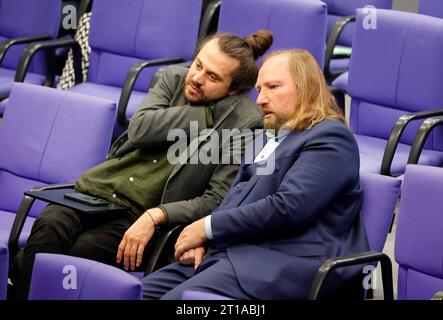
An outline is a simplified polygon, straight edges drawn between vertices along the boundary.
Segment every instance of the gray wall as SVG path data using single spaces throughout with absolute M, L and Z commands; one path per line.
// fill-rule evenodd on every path
M 414 12 L 417 12 L 418 7 L 419 3 L 419 0 L 394 0 L 393 3 L 393 9 L 398 10 Z

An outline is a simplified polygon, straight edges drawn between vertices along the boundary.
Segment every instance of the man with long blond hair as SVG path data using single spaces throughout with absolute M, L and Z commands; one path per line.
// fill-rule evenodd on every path
M 362 189 L 359 182 L 359 153 L 355 139 L 345 124 L 345 120 L 328 89 L 318 64 L 308 52 L 301 50 L 288 50 L 273 53 L 266 57 L 259 72 L 256 88 L 259 93 L 257 100 L 262 109 L 266 132 L 256 138 L 266 140 L 265 147 L 255 151 L 252 145 L 248 152 L 253 154 L 254 163 L 243 163 L 230 190 L 220 205 L 212 214 L 193 223 L 183 230 L 175 244 L 175 256 L 178 262 L 165 267 L 143 279 L 144 299 L 180 299 L 185 290 L 194 290 L 217 294 L 236 299 L 306 299 L 317 268 L 328 258 L 367 251 L 368 247 L 366 235 L 359 214 L 362 198 Z M 354 279 L 362 271 L 354 268 L 335 275 L 328 289 L 337 287 L 336 276 L 342 281 Z M 259 168 L 267 165 L 269 161 L 274 161 L 275 169 L 271 174 L 258 175 Z

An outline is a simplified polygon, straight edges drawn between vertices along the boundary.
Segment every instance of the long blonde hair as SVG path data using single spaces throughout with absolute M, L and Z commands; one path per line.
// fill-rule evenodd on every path
M 322 72 L 318 64 L 314 58 L 308 51 L 299 49 L 285 50 L 275 51 L 265 57 L 265 61 L 277 55 L 289 55 L 289 62 L 290 72 L 295 83 L 297 91 L 297 100 L 294 115 L 284 126 L 291 130 L 302 130 L 313 127 L 316 124 L 326 119 L 331 118 L 336 119 L 346 124 L 345 118 L 341 110 L 337 105 L 334 98 L 327 85 Z

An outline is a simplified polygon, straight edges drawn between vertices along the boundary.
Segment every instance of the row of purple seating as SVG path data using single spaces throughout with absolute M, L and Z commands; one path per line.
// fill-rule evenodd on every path
M 395 259 L 399 265 L 397 293 L 398 300 L 425 300 L 440 296 L 443 288 L 443 271 L 441 267 L 441 234 L 443 230 L 443 217 L 441 213 L 441 193 L 434 190 L 443 190 L 443 169 L 429 166 L 411 165 L 407 168 L 403 184 L 395 242 Z M 54 254 L 37 254 L 34 266 L 29 299 L 42 300 L 98 300 L 139 300 L 142 296 L 141 284 L 138 278 L 119 269 L 91 260 Z M 319 270 L 313 282 L 308 299 L 322 299 L 322 285 L 329 274 L 337 268 L 354 264 L 373 264 L 381 261 L 384 298 L 391 301 L 394 297 L 391 263 L 388 256 L 381 253 L 389 228 L 401 183 L 399 179 L 368 173 L 363 173 L 361 179 L 365 191 L 362 211 L 365 227 L 367 231 L 371 252 L 328 260 Z M 227 300 L 233 298 L 204 292 L 184 292 L 183 300 Z M 70 267 L 68 273 L 66 266 Z M 65 285 L 69 280 L 69 286 Z
M 18 248 L 24 246 L 32 224 L 44 204 L 34 203 L 34 199 L 22 196 L 24 191 L 36 186 L 72 182 L 83 172 L 103 160 L 110 143 L 112 132 L 122 98 L 112 98 L 109 92 L 119 84 L 130 83 L 131 88 L 148 88 L 149 78 L 159 66 L 144 75 L 137 76 L 141 70 L 147 71 L 158 56 L 147 52 L 150 48 L 157 52 L 170 48 L 161 41 L 167 41 L 157 26 L 164 17 L 153 6 L 154 0 L 138 0 L 127 12 L 121 11 L 121 0 L 94 0 L 90 40 L 93 51 L 88 79 L 76 88 L 108 87 L 100 98 L 92 98 L 91 92 L 79 90 L 62 91 L 24 84 L 13 85 L 3 121 L 0 125 L 0 235 L 0 256 L 13 257 Z M 381 252 L 392 219 L 396 200 L 400 189 L 401 180 L 389 176 L 391 172 L 396 175 L 403 174 L 410 157 L 422 153 L 419 163 L 438 167 L 443 161 L 441 131 L 437 127 L 428 138 L 429 130 L 420 129 L 421 135 L 415 136 L 422 120 L 435 115 L 441 115 L 442 110 L 434 110 L 443 100 L 443 91 L 438 88 L 442 80 L 443 20 L 422 15 L 388 10 L 377 10 L 377 30 L 366 30 L 362 22 L 366 13 L 359 11 L 356 19 L 349 78 L 349 93 L 352 97 L 351 126 L 360 146 L 362 182 L 366 191 L 363 212 L 371 250 Z M 263 28 L 272 30 L 276 39 L 271 49 L 294 47 L 307 48 L 322 66 L 324 59 L 324 42 L 327 24 L 326 5 L 318 0 L 222 0 L 218 29 L 244 35 Z M 38 286 L 38 275 L 50 272 L 48 259 L 71 265 L 79 264 L 77 279 L 81 279 L 82 291 L 66 291 L 59 298 L 139 298 L 139 283 L 122 271 L 95 262 L 41 254 L 43 263 L 36 263 L 31 298 L 56 298 L 60 293 L 54 279 L 54 286 Z M 405 272 L 402 278 L 413 283 L 424 277 L 438 278 L 440 288 L 442 275 L 436 267 L 421 269 L 421 262 L 414 264 L 407 259 L 406 268 L 412 268 L 415 273 Z M 94 287 L 96 278 L 91 268 L 102 274 L 104 281 L 95 288 L 131 284 L 131 296 L 125 296 L 125 291 L 107 290 L 116 296 L 100 296 L 98 291 L 84 289 Z M 5 297 L 9 259 L 0 259 L 0 298 Z M 176 54 L 179 59 L 190 60 L 197 36 L 198 24 L 187 29 L 193 36 L 186 54 Z M 438 217 L 433 217 L 427 226 L 425 243 L 435 240 L 433 227 L 442 225 Z M 438 252 L 430 261 L 430 252 L 423 262 L 441 260 L 441 246 L 437 241 L 428 248 Z M 386 257 L 380 254 L 352 257 L 352 261 L 370 259 L 386 261 Z M 165 11 L 178 9 L 173 0 L 162 0 Z M 107 278 L 108 273 L 113 276 L 114 271 L 122 276 L 120 285 Z M 180 25 L 168 22 L 169 29 L 182 31 Z M 122 70 L 135 64 L 129 76 Z M 156 23 L 154 27 L 143 19 L 144 15 Z M 200 11 L 199 1 L 195 1 L 194 13 Z M 109 24 L 109 20 L 128 22 L 125 24 Z M 435 170 L 418 167 L 407 171 Z M 37 50 L 44 45 L 38 44 L 28 51 Z M 410 147 L 414 140 L 418 141 L 416 149 Z M 111 69 L 117 69 L 119 75 L 111 74 Z M 245 20 L 246 12 L 253 18 Z M 133 30 L 133 37 L 128 36 L 129 30 Z M 167 57 L 175 61 L 174 54 Z M 433 119 L 424 122 L 438 123 Z M 182 14 L 186 8 L 178 8 Z

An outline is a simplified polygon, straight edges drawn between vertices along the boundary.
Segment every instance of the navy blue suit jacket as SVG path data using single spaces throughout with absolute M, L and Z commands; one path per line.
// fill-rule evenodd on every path
M 212 214 L 211 224 L 214 238 L 209 247 L 208 252 L 225 248 L 241 286 L 247 293 L 258 299 L 306 299 L 316 270 L 327 258 L 361 252 L 368 250 L 366 234 L 359 215 L 362 199 L 362 189 L 359 182 L 359 154 L 357 144 L 353 136 L 344 124 L 336 120 L 324 120 L 310 129 L 290 133 L 275 151 L 275 170 L 269 175 L 256 175 L 259 164 L 242 164 L 233 185 L 222 203 Z M 344 272 L 340 276 L 346 278 L 355 276 L 355 272 Z M 251 150 L 256 155 L 260 150 Z

